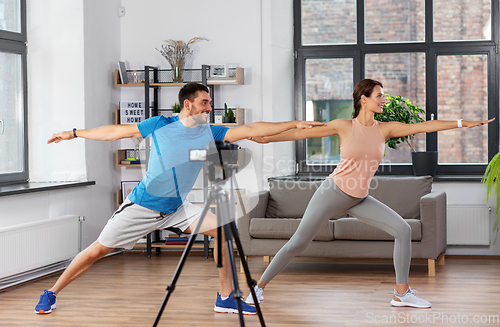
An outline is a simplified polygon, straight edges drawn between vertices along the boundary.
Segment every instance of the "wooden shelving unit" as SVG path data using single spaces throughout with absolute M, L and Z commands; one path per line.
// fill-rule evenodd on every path
M 121 86 L 119 87 L 126 86 L 124 87 L 131 86 L 144 86 L 144 82 L 140 83 L 135 83 L 121 84 L 121 82 L 118 70 L 115 70 L 114 75 L 114 85 L 117 86 Z
M 118 87 L 127 86 L 136 86 L 143 87 L 145 92 L 144 101 L 149 109 L 150 99 L 152 99 L 153 106 L 150 111 L 146 110 L 146 119 L 153 115 L 160 115 L 162 110 L 167 111 L 169 110 L 159 108 L 158 92 L 161 87 L 181 87 L 185 85 L 189 82 L 196 82 L 206 85 L 210 90 L 213 95 L 215 91 L 215 86 L 226 85 L 244 85 L 244 68 L 238 67 L 229 69 L 230 74 L 235 76 L 227 78 L 215 78 L 209 79 L 208 74 L 209 66 L 203 65 L 201 69 L 188 69 L 184 71 L 185 83 L 172 83 L 172 70 L 158 69 L 157 67 L 145 66 L 143 71 L 139 70 L 137 71 L 139 77 L 140 83 L 134 83 L 122 84 L 118 70 L 114 70 L 114 85 Z M 141 243 L 137 243 L 134 247 L 147 249 L 148 256 L 150 256 L 152 248 L 155 248 L 157 253 L 160 253 L 162 248 L 166 248 L 171 251 L 182 251 L 186 245 L 178 245 L 166 244 L 162 241 L 156 242 L 151 242 L 152 236 L 156 231 L 147 235 L 147 242 Z M 233 123 L 210 124 L 222 126 L 237 126 L 245 124 L 245 113 L 243 108 L 234 108 L 236 121 L 237 122 Z M 120 163 L 126 159 L 126 150 L 116 150 L 116 167 L 144 167 L 144 164 L 126 165 Z M 205 257 L 208 257 L 209 246 L 207 236 L 204 243 L 198 242 L 193 244 L 193 249 L 203 249 L 205 253 Z M 122 199 L 121 190 L 118 190 L 116 197 L 117 206 L 121 205 Z M 119 112 L 117 109 L 115 123 L 120 123 Z M 238 158 L 244 162 L 244 154 Z M 211 118 L 213 119 L 216 111 L 213 111 Z M 148 141 L 146 139 L 146 148 L 149 148 Z M 151 89 L 154 95 L 149 94 Z M 185 75 L 188 70 L 189 74 Z M 153 78 L 154 82 L 150 83 Z
M 236 67 L 236 72 L 235 77 L 221 78 L 208 78 L 207 81 L 207 85 L 244 85 L 244 68 L 238 67 Z
M 116 166 L 119 167 L 145 167 L 145 164 L 121 164 L 121 161 L 123 161 L 127 159 L 126 154 L 126 150 L 116 150 Z
M 236 73 L 234 77 L 222 78 L 217 78 L 207 79 L 207 85 L 244 85 L 244 68 L 236 67 Z M 121 82 L 118 70 L 115 70 L 114 75 L 114 85 L 119 87 L 126 86 L 139 86 L 144 87 L 145 83 L 144 82 L 136 83 L 121 84 Z M 165 83 L 150 83 L 149 86 L 182 86 L 188 83 L 178 83 L 169 82 Z
M 236 113 L 235 115 L 236 121 L 236 123 L 221 123 L 219 124 L 211 123 L 212 125 L 225 126 L 236 126 L 245 125 L 245 118 L 244 109 L 242 108 L 237 108 L 235 109 Z

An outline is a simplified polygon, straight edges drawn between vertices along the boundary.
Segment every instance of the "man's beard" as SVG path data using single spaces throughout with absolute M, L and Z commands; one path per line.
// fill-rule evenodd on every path
M 197 124 L 208 124 L 209 120 L 209 115 L 208 115 L 204 113 L 199 113 L 201 114 L 198 114 L 190 116 Z

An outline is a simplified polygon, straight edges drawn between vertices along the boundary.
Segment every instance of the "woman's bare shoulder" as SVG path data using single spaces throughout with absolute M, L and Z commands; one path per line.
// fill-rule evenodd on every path
M 331 121 L 327 124 L 337 125 L 339 126 L 346 125 L 350 125 L 352 124 L 352 120 L 350 119 L 336 119 Z

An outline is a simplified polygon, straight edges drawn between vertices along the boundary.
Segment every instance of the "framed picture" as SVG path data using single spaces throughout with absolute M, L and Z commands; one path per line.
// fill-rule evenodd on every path
M 210 65 L 210 78 L 226 78 L 228 75 L 228 68 L 227 64 L 213 64 L 215 65 Z
M 127 84 L 129 83 L 129 79 L 128 79 L 126 66 L 125 62 L 121 61 L 118 61 L 118 68 L 120 77 L 122 84 Z
M 125 200 L 135 187 L 138 185 L 139 181 L 122 181 L 121 183 L 122 197 L 122 201 L 126 201 Z

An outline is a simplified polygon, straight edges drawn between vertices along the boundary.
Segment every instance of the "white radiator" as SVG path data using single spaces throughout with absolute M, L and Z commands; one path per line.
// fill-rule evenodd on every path
M 490 245 L 490 213 L 491 209 L 485 205 L 447 205 L 447 245 Z
M 34 222 L 0 229 L 0 279 L 34 270 L 38 268 L 73 258 L 80 251 L 80 223 L 85 218 L 75 215 L 66 215 L 61 217 Z

